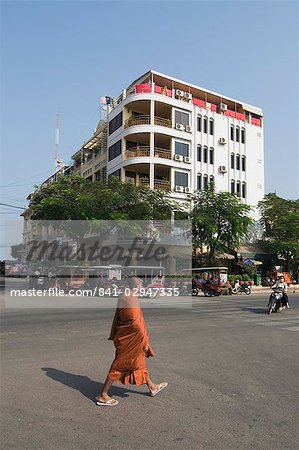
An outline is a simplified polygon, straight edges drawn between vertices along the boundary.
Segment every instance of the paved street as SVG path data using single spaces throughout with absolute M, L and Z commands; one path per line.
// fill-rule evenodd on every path
M 3 308 L 1 320 L 2 350 L 1 358 L 2 404 L 2 448 L 25 449 L 220 449 L 298 449 L 296 430 L 296 409 L 298 397 L 298 338 L 299 296 L 290 294 L 291 309 L 280 314 L 266 315 L 267 296 L 263 295 L 220 297 L 213 299 L 195 298 L 192 306 L 189 298 L 179 298 L 174 309 L 167 298 L 151 300 L 151 308 L 143 308 L 150 339 L 157 356 L 148 362 L 153 380 L 169 382 L 169 387 L 154 398 L 149 397 L 145 387 L 115 385 L 111 393 L 120 401 L 116 408 L 99 408 L 94 403 L 94 399 L 101 387 L 113 357 L 113 344 L 107 341 L 114 310 L 105 308 L 104 299 L 90 299 L 79 309 L 69 309 L 67 299 L 52 301 L 50 310 L 41 306 L 37 309 Z

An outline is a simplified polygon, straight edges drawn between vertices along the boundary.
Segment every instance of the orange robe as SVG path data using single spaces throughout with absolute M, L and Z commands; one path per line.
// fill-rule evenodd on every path
M 115 357 L 108 374 L 109 379 L 115 381 L 120 381 L 124 384 L 133 384 L 140 385 L 145 384 L 148 374 L 146 367 L 145 357 L 154 356 L 153 351 L 149 345 L 149 340 L 147 334 L 146 327 L 142 312 L 137 298 L 123 296 L 119 300 L 117 309 L 114 318 L 109 339 L 114 341 L 115 349 L 116 347 Z M 146 353 L 146 346 L 148 349 Z

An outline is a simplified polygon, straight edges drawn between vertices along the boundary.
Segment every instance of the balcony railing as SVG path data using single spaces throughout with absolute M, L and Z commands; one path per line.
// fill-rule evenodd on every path
M 148 125 L 151 123 L 150 120 L 150 115 L 141 115 L 139 116 L 133 117 L 133 116 L 126 120 L 124 124 L 124 129 L 125 129 L 132 126 L 141 125 Z M 172 121 L 169 119 L 161 117 L 155 116 L 154 119 L 154 124 L 158 126 L 169 127 L 167 128 L 172 128 Z
M 171 189 L 171 185 L 170 181 L 166 180 L 161 180 L 155 179 L 154 182 L 154 188 L 157 189 L 165 190 L 169 190 Z
M 162 126 L 170 128 L 172 128 L 172 121 L 169 119 L 164 118 L 156 116 L 154 118 L 154 124 L 158 126 Z
M 124 126 L 125 129 L 132 126 L 141 125 L 145 125 L 150 124 L 150 115 L 139 115 L 141 116 L 131 117 L 125 121 Z
M 150 187 L 150 179 L 145 177 L 141 178 L 139 178 L 139 185 L 145 187 Z
M 127 149 L 125 154 L 126 158 L 141 157 L 149 157 L 150 155 L 150 147 L 148 146 L 137 146 L 139 147 L 134 147 Z
M 159 148 L 160 147 L 155 147 L 154 150 L 154 156 L 166 159 L 170 159 L 171 161 L 171 150 L 167 149 Z

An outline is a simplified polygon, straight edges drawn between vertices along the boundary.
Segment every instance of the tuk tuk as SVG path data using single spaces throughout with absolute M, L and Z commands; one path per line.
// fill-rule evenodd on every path
M 192 295 L 197 297 L 200 292 L 203 292 L 206 297 L 218 296 L 222 294 L 232 294 L 232 288 L 228 280 L 228 269 L 225 267 L 204 267 L 200 268 L 195 268 L 189 269 L 192 273 Z

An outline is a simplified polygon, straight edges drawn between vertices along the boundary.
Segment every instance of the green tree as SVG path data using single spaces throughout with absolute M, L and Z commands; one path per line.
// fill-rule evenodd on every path
M 281 259 L 285 259 L 285 267 L 288 272 L 293 267 L 298 266 L 299 260 L 299 200 L 287 200 L 277 196 L 275 193 L 268 193 L 262 201 L 259 202 L 259 208 L 261 216 L 261 222 L 264 228 L 264 246 L 277 255 L 277 260 Z
M 205 191 L 196 191 L 193 197 L 193 211 L 192 215 L 193 231 L 193 248 L 207 249 L 208 264 L 214 264 L 216 253 L 220 253 L 229 252 L 235 250 L 239 247 L 241 239 L 247 236 L 250 224 L 254 221 L 247 215 L 250 211 L 250 207 L 242 203 L 239 197 L 226 192 L 216 192 L 212 182 Z
M 139 188 L 131 183 L 122 183 L 115 178 L 110 179 L 108 183 L 97 181 L 92 183 L 77 175 L 74 175 L 66 177 L 62 177 L 56 182 L 50 185 L 42 187 L 33 194 L 29 206 L 33 210 L 32 220 L 122 220 L 163 220 L 170 219 L 172 211 L 178 207 L 170 198 L 168 193 L 163 191 L 153 191 L 141 186 Z
M 171 219 L 172 213 L 177 207 L 176 203 L 171 200 L 169 194 L 164 191 L 154 191 L 142 186 L 136 186 L 131 183 L 121 183 L 116 177 L 112 177 L 108 182 L 96 181 L 92 183 L 77 175 L 72 175 L 67 177 L 61 177 L 55 182 L 47 186 L 43 186 L 32 195 L 29 206 L 32 211 L 32 219 L 50 221 L 55 230 L 74 240 L 78 247 L 84 238 L 91 233 L 97 236 L 98 242 L 108 235 L 109 231 L 117 225 L 118 232 L 124 237 L 138 235 L 147 231 L 157 234 L 161 231 L 152 226 L 152 220 L 158 221 Z M 147 230 L 144 229 L 145 223 L 136 221 L 146 221 Z

